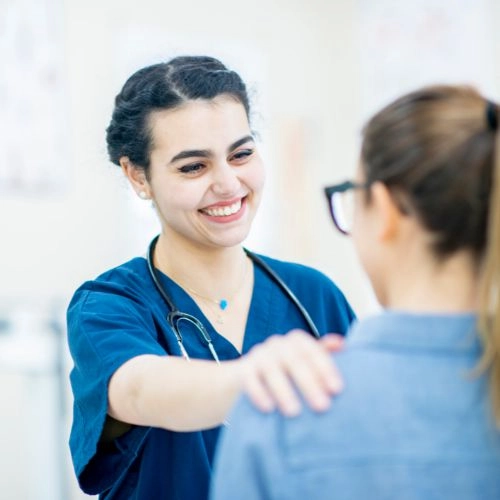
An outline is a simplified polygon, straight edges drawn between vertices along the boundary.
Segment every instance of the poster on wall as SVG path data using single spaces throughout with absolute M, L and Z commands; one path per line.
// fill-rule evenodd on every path
M 425 85 L 442 84 L 463 84 L 472 85 L 493 98 L 498 90 L 494 78 L 494 34 L 492 3 L 488 0 L 448 0 L 442 3 L 431 0 L 414 0 L 410 2 L 402 2 L 398 0 L 358 0 L 358 46 L 360 79 L 359 92 L 360 125 L 382 107 L 400 95 Z M 375 310 L 379 307 L 373 293 L 367 308 Z
M 442 3 L 431 0 L 415 0 L 411 2 L 401 2 L 397 0 L 358 0 L 359 21 L 359 41 L 361 92 L 361 108 L 364 120 L 384 104 L 401 94 L 423 85 L 443 83 L 466 84 L 475 86 L 485 93 L 494 97 L 494 32 L 492 6 L 490 0 L 450 0 Z
M 2 158 L 0 165 L 0 196 L 47 196 L 63 190 L 67 183 L 67 154 L 68 142 L 66 117 L 65 88 L 63 81 L 63 55 L 61 6 L 58 0 L 2 0 L 0 4 L 0 58 L 2 65 L 0 76 L 0 154 Z

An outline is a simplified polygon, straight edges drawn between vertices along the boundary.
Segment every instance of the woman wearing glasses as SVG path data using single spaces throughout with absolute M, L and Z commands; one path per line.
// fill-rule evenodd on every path
M 264 182 L 264 170 L 249 123 L 249 105 L 245 86 L 239 76 L 211 57 L 178 57 L 169 62 L 143 68 L 130 77 L 116 99 L 112 120 L 106 132 L 110 160 L 121 167 L 139 197 L 153 203 L 161 224 L 161 234 L 151 242 L 147 258 L 136 258 L 79 287 L 68 309 L 69 346 L 75 363 L 70 377 L 75 400 L 70 446 L 76 473 L 83 491 L 110 499 L 206 499 L 214 450 L 221 424 L 242 386 L 261 409 L 268 412 L 276 406 L 286 414 L 297 414 L 299 407 L 292 380 L 314 410 L 325 410 L 332 394 L 340 389 L 340 381 L 327 353 L 341 344 L 336 336 L 327 336 L 318 343 L 314 337 L 330 332 L 344 334 L 354 316 L 342 293 L 324 275 L 309 268 L 254 255 L 242 248 L 259 203 Z
M 427 499 L 500 499 L 500 135 L 498 131 L 499 107 L 469 87 L 435 86 L 415 91 L 396 100 L 373 117 L 364 128 L 359 171 L 355 180 L 325 189 L 334 221 L 340 232 L 352 235 L 357 252 L 385 312 L 357 323 L 349 334 L 345 349 L 334 358 L 345 380 L 345 389 L 327 412 L 320 415 L 307 410 L 295 419 L 283 419 L 279 414 L 261 415 L 242 400 L 231 416 L 232 425 L 222 440 L 216 466 L 213 498 L 217 500 L 242 499 Z

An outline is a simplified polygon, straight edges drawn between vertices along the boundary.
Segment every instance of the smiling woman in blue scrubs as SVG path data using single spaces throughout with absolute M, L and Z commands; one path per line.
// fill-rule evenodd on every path
M 70 444 L 76 474 L 83 491 L 109 499 L 207 499 L 214 451 L 221 425 L 240 390 L 245 390 L 255 405 L 267 412 L 277 406 L 283 414 L 293 415 L 299 411 L 299 399 L 292 387 L 297 386 L 310 407 L 321 412 L 329 406 L 330 396 L 340 389 L 340 381 L 327 353 L 341 346 L 338 336 L 324 335 L 328 332 L 345 333 L 354 316 L 342 293 L 326 276 L 308 267 L 272 259 L 250 255 L 242 247 L 258 207 L 264 182 L 264 169 L 249 125 L 249 104 L 245 86 L 239 76 L 214 59 L 206 57 L 178 57 L 169 62 L 143 68 L 130 77 L 116 99 L 112 120 L 106 132 L 110 160 L 121 167 L 138 196 L 153 203 L 161 224 L 161 232 L 150 253 L 150 269 L 145 258 L 137 257 L 82 285 L 75 293 L 68 310 L 68 336 L 74 367 L 70 375 L 74 398 L 74 415 Z M 322 338 L 319 342 L 310 333 L 315 329 Z M 169 315 L 173 306 L 183 315 Z

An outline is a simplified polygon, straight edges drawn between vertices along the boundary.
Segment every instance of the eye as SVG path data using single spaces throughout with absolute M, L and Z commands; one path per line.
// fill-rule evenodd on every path
M 243 163 L 248 159 L 254 154 L 254 149 L 250 148 L 246 148 L 246 149 L 239 150 L 236 152 L 230 157 L 230 161 L 234 161 L 237 163 Z
M 178 171 L 184 174 L 195 174 L 201 172 L 205 167 L 206 166 L 202 163 L 191 163 L 193 164 L 185 165 L 183 166 L 178 168 Z

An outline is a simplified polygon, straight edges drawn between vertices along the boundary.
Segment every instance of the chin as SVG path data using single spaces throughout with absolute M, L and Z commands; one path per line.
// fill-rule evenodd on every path
M 249 233 L 249 229 L 244 231 L 236 231 L 232 234 L 228 234 L 214 240 L 213 243 L 216 246 L 225 248 L 229 248 L 240 245 L 245 241 Z

